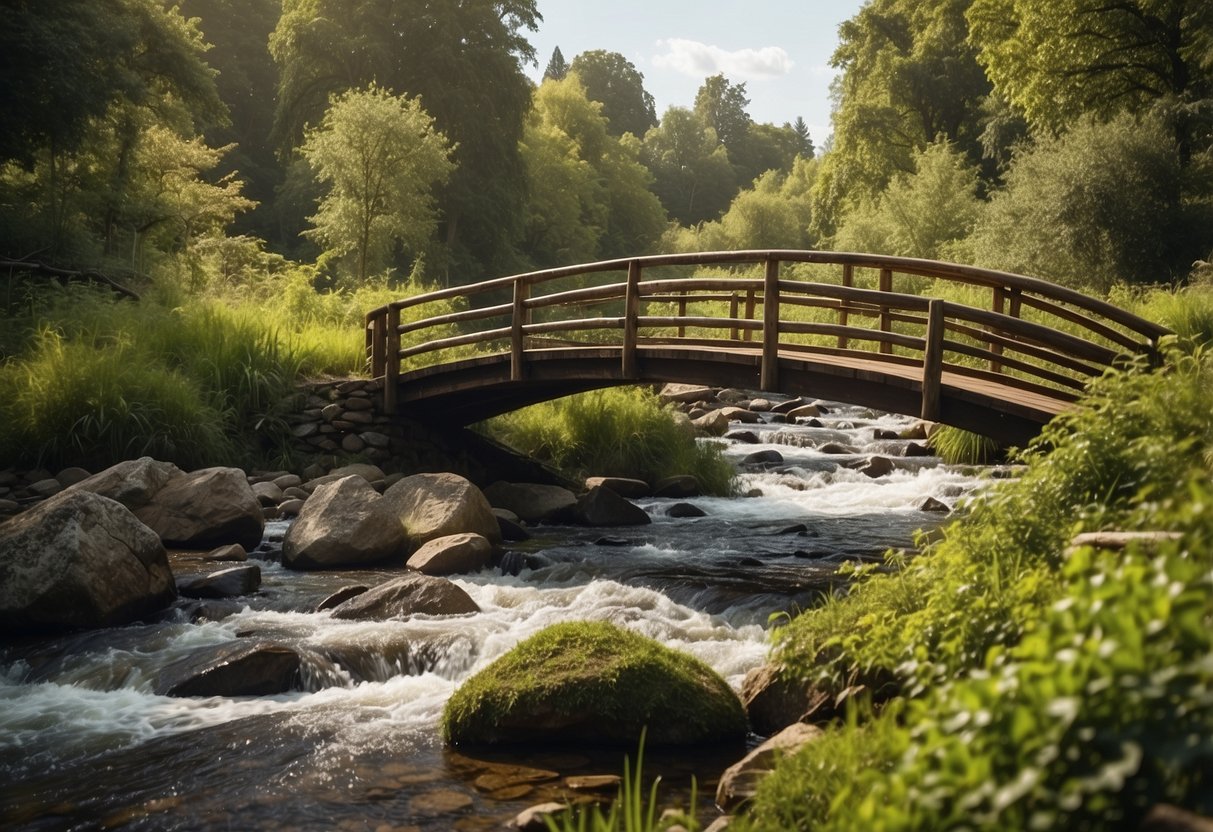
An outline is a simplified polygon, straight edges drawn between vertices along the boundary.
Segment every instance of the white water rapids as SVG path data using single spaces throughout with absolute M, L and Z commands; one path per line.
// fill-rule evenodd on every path
M 532 792 L 495 796 L 467 781 L 479 771 L 468 758 L 443 750 L 437 727 L 445 702 L 460 683 L 533 633 L 562 620 L 608 620 L 700 658 L 738 689 L 746 672 L 764 661 L 771 613 L 805 608 L 839 583 L 833 574 L 845 559 L 877 559 L 885 549 L 910 547 L 914 530 L 935 527 L 943 518 L 916 508 L 928 496 L 952 506 L 984 482 L 975 472 L 941 465 L 934 457 L 903 457 L 907 441 L 872 439 L 874 429 L 902 431 L 912 420 L 838 406 L 814 428 L 772 424 L 738 426 L 757 434 L 759 444 L 730 444 L 725 454 L 736 463 L 758 450 L 779 451 L 783 464 L 742 467 L 739 493 L 762 492 L 758 497 L 689 499 L 708 516 L 679 520 L 665 515 L 673 500 L 638 500 L 653 518 L 653 525 L 621 529 L 538 527 L 532 540 L 511 547 L 526 554 L 528 566 L 516 578 L 491 570 L 454 579 L 481 606 L 480 614 L 374 622 L 337 621 L 314 606 L 338 586 L 386 581 L 393 570 L 302 574 L 262 561 L 263 591 L 221 621 L 175 620 L 0 646 L 0 827 L 33 829 L 94 828 L 96 824 L 133 828 L 311 827 L 359 829 L 406 823 L 429 829 L 490 827 L 536 800 Z M 153 694 L 158 669 L 198 649 L 251 635 L 291 646 L 305 657 L 304 691 L 259 698 L 172 698 Z M 894 457 L 897 470 L 876 480 L 845 466 L 876 453 Z M 437 788 L 467 801 L 445 814 L 424 801 Z M 521 762 L 577 769 L 578 760 L 533 754 Z M 828 441 L 852 447 L 856 454 L 825 454 L 817 449 Z M 267 536 L 280 539 L 286 526 L 277 522 Z

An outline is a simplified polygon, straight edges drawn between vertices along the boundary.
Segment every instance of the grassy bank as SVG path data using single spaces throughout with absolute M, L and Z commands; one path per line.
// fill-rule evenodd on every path
M 485 428 L 492 436 L 523 453 L 553 465 L 578 479 L 588 475 L 635 477 L 651 483 L 672 475 L 694 474 L 705 494 L 727 495 L 731 492 L 734 470 L 722 457 L 718 445 L 697 442 L 689 426 L 678 423 L 672 410 L 662 404 L 655 394 L 645 389 L 619 388 L 589 392 L 537 405 L 487 421 Z
M 1164 372 L 1111 374 L 1097 383 L 1081 409 L 1054 422 L 1027 455 L 1030 466 L 1023 478 L 996 487 L 924 555 L 892 574 L 870 574 L 843 597 L 799 617 L 777 633 L 774 653 L 787 675 L 837 690 L 857 674 L 896 677 L 903 698 L 877 717 L 838 728 L 778 769 L 762 788 L 743 829 L 907 829 L 1134 828 L 1151 805 L 1164 800 L 1205 812 L 1213 811 L 1213 574 L 1210 462 L 1213 451 L 1213 365 L 1209 356 L 1172 353 Z M 1067 548 L 1075 533 L 1109 529 L 1176 532 L 1178 540 L 1117 551 Z

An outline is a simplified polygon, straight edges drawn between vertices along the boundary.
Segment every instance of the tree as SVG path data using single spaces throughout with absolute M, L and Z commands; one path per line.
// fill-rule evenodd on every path
M 970 44 L 965 13 L 972 0 L 873 0 L 839 27 L 840 42 L 831 61 L 841 72 L 834 86 L 833 148 L 825 157 L 815 199 L 814 230 L 824 238 L 833 234 L 847 211 L 865 200 L 872 200 L 896 174 L 912 172 L 914 152 L 941 138 L 953 144 L 975 164 L 982 162 L 980 105 L 991 88 Z
M 1105 290 L 1117 281 L 1162 282 L 1186 274 L 1193 260 L 1213 246 L 1213 218 L 1208 213 L 1207 189 L 1204 200 L 1182 200 L 1183 174 L 1173 138 L 1158 114 L 1139 119 L 1125 112 L 1106 124 L 1087 116 L 1061 137 L 1045 136 L 1016 156 L 1007 174 L 1005 189 L 993 195 L 968 245 L 973 261 L 992 267 L 1041 276 L 1088 289 Z
M 374 82 L 391 93 L 422 97 L 437 126 L 455 145 L 455 170 L 436 198 L 442 212 L 441 247 L 426 261 L 433 269 L 471 281 L 485 273 L 511 271 L 519 264 L 512 246 L 519 236 L 525 173 L 518 146 L 531 98 L 531 86 L 519 63 L 535 59 L 523 31 L 534 29 L 540 18 L 533 0 L 468 0 L 447 3 L 407 0 L 386 4 L 372 0 L 283 0 L 283 14 L 269 44 L 281 73 L 275 122 L 277 135 L 286 148 L 299 143 L 306 125 L 320 121 L 330 95 Z
M 1032 127 L 1058 135 L 1079 114 L 1090 113 L 1105 119 L 1121 111 L 1139 112 L 1153 105 L 1163 105 L 1185 162 L 1194 150 L 1209 146 L 1213 103 L 1213 4 L 1203 0 L 976 0 L 967 14 L 979 58 L 999 93 L 1025 114 Z
M 977 220 L 982 205 L 977 194 L 979 180 L 978 171 L 955 147 L 946 142 L 937 142 L 914 154 L 914 173 L 896 175 L 886 189 L 874 201 L 863 204 L 848 215 L 837 235 L 835 245 L 839 250 L 862 251 L 934 259 L 949 259 L 956 242 L 968 236 Z
M 569 67 L 559 47 L 560 46 L 556 46 L 548 63 L 543 76 L 543 80 L 563 80 L 567 75 L 569 71 Z
M 432 118 L 422 109 L 419 100 L 394 96 L 373 84 L 364 91 L 350 91 L 335 97 L 318 128 L 309 131 L 300 151 L 328 190 L 311 221 L 314 227 L 308 234 L 339 255 L 353 253 L 356 280 L 361 285 L 372 270 L 382 267 L 391 249 L 396 243 L 416 252 L 429 238 L 437 221 L 430 189 L 447 178 L 453 169 L 446 137 L 435 130 Z
M 720 141 L 730 153 L 734 153 L 747 137 L 753 122 L 746 109 L 751 101 L 746 96 L 745 83 L 731 84 L 722 73 L 706 79 L 698 90 L 694 102 L 694 112 L 708 126 L 714 129 Z
M 640 138 L 657 123 L 654 98 L 643 88 L 643 76 L 632 63 L 619 53 L 602 50 L 592 50 L 576 55 L 569 70 L 578 75 L 590 100 L 597 101 L 603 105 L 602 114 L 608 119 L 608 131 L 616 137 L 628 132 Z
M 727 152 L 712 129 L 695 113 L 685 108 L 669 107 L 659 125 L 646 132 L 641 153 L 641 160 L 654 176 L 653 189 L 671 217 L 686 225 L 690 225 L 717 218 L 737 192 L 736 177 Z
M 785 128 L 790 127 L 796 137 L 797 142 L 796 149 L 796 154 L 805 158 L 812 158 L 815 154 L 815 148 L 807 125 L 802 117 L 798 116 L 791 125 L 784 124 Z

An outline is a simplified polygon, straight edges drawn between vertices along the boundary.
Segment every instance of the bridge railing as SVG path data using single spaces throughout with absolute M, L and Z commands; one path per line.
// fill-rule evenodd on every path
M 936 414 L 943 372 L 993 380 L 1001 384 L 1064 399 L 1075 397 L 1089 379 L 1128 355 L 1153 353 L 1166 329 L 1101 300 L 1040 279 L 962 265 L 909 258 L 839 252 L 762 250 L 664 255 L 600 262 L 522 274 L 422 294 L 377 308 L 366 315 L 366 340 L 372 376 L 385 378 L 385 407 L 394 411 L 402 363 L 444 363 L 474 353 L 509 351 L 512 380 L 525 379 L 528 355 L 537 350 L 598 343 L 620 348 L 622 378 L 636 377 L 640 348 L 658 345 L 716 347 L 761 353 L 760 387 L 777 390 L 780 352 L 857 357 L 922 369 L 924 418 Z M 470 308 L 425 316 L 413 315 L 426 303 L 464 299 Z M 967 303 L 894 288 L 922 289 L 923 279 L 940 281 L 929 288 Z M 725 275 L 702 276 L 712 266 L 731 270 Z M 745 268 L 761 277 L 736 275 Z M 690 268 L 693 274 L 670 276 Z

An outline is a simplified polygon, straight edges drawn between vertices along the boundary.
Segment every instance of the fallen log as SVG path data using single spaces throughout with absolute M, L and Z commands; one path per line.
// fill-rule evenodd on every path
M 0 257 L 0 268 L 16 270 L 45 275 L 58 279 L 62 284 L 75 279 L 103 284 L 117 293 L 137 301 L 141 299 L 137 292 L 119 283 L 105 274 L 95 269 L 68 269 L 33 260 L 16 260 Z

